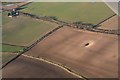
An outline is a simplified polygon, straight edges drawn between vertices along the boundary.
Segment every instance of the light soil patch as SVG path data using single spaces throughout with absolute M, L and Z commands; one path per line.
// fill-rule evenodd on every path
M 116 35 L 111 35 L 107 34 L 84 31 L 68 27 L 63 27 L 54 33 L 49 36 L 39 43 L 34 47 L 24 54 L 29 55 L 36 57 L 42 57 L 62 64 L 65 65 L 78 72 L 82 75 L 86 77 L 93 78 L 109 78 L 118 77 L 118 39 Z M 87 47 L 85 46 L 87 43 Z
M 5 67 L 4 67 L 2 71 L 3 77 L 4 78 L 76 78 L 76 77 L 63 70 L 62 69 L 52 65 L 46 63 L 41 61 L 29 58 L 22 56 L 21 56 L 9 64 Z
M 104 29 L 117 30 L 118 30 L 118 18 L 120 18 L 120 17 L 118 17 L 117 15 L 113 17 L 104 22 L 105 23 L 99 24 L 102 25 L 98 28 Z

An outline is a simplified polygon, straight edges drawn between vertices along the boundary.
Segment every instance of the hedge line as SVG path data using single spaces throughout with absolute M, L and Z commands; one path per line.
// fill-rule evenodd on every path
M 63 22 L 65 21 L 61 21 L 57 19 L 53 19 L 52 17 L 48 16 L 39 16 L 28 13 L 20 12 L 20 14 L 28 16 L 32 18 L 40 19 L 43 20 L 51 22 L 53 22 L 60 25 L 64 25 L 75 28 L 79 29 L 88 30 L 89 31 L 102 33 L 111 34 L 120 35 L 119 31 L 117 30 L 111 30 L 103 29 L 95 28 L 100 25 L 96 24 L 98 25 L 89 26 L 89 24 L 87 25 L 83 24 L 79 24 L 78 26 L 78 24 Z M 106 19 L 107 20 L 108 19 L 114 16 L 115 16 L 115 14 L 110 17 Z M 102 21 L 102 22 L 106 21 L 104 19 L 104 21 Z

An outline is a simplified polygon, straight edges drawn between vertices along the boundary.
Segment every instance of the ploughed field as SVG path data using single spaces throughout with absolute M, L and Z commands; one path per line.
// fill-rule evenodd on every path
M 10 63 L 5 67 L 3 68 L 2 73 L 3 76 L 1 77 L 6 78 L 75 78 L 77 77 L 72 75 L 60 68 L 49 64 L 44 62 L 29 58 L 22 56 L 20 56 L 20 57 Z
M 116 16 L 113 17 L 109 19 L 101 24 L 100 23 L 100 27 L 98 28 L 104 29 L 117 30 L 118 30 L 118 18 L 120 18 L 120 17 L 116 15 Z
M 24 12 L 31 13 L 36 15 L 49 16 L 54 16 L 58 18 L 60 20 L 66 21 L 69 22 L 84 21 L 82 22 L 96 24 L 109 17 L 115 13 L 104 3 L 102 2 L 91 3 L 93 2 L 80 2 L 74 3 L 76 2 L 72 3 L 68 2 L 67 3 L 63 2 L 60 3 L 54 2 L 55 3 L 51 2 L 52 3 L 46 2 L 35 2 L 31 3 L 23 7 L 24 9 L 21 10 Z
M 116 35 L 112 35 L 100 33 L 96 33 L 87 31 L 84 31 L 68 27 L 65 26 L 52 34 L 39 43 L 34 47 L 24 54 L 29 55 L 36 57 L 41 57 L 46 58 L 53 61 L 61 63 L 80 73 L 82 75 L 86 77 L 93 78 L 95 77 L 100 78 L 109 78 L 118 77 L 118 72 L 117 74 L 118 68 L 118 51 L 118 39 Z

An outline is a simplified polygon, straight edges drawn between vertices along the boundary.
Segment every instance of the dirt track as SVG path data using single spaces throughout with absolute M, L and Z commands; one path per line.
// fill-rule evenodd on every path
M 45 58 L 47 58 L 54 61 L 59 62 L 73 69 L 81 74 L 81 75 L 92 78 L 100 77 L 104 78 L 113 77 L 111 78 L 119 76 L 118 75 L 117 73 L 118 69 L 118 51 L 118 41 L 117 36 L 113 35 L 99 33 L 95 33 L 86 31 L 86 32 L 68 27 L 65 27 L 60 29 L 42 41 L 25 54 L 30 55 L 37 57 L 39 56 Z M 84 46 L 88 43 L 90 44 L 88 46 Z
M 101 24 L 99 25 L 101 25 L 100 28 L 105 29 L 109 29 L 114 30 L 112 29 L 117 30 L 118 28 L 118 16 L 117 15 L 113 17 Z
M 74 78 L 76 77 L 59 68 L 43 62 L 36 60 L 32 59 L 22 56 L 21 56 L 9 64 L 5 67 L 4 67 L 2 71 L 3 75 L 3 78 Z

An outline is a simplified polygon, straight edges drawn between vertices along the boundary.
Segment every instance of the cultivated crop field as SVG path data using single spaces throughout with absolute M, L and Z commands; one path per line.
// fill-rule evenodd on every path
M 54 3 L 50 2 L 52 3 L 36 2 L 32 2 L 34 3 L 31 3 L 27 5 L 24 8 L 26 9 L 21 10 L 28 13 L 37 14 L 35 15 L 55 16 L 59 19 L 65 21 L 71 22 L 82 21 L 86 23 L 91 23 L 95 24 L 100 22 L 101 21 L 114 14 L 114 12 L 105 5 L 105 3 L 100 2 L 92 3 L 88 2 L 72 3 L 67 2 L 69 3 Z
M 36 57 L 39 57 L 46 58 L 50 60 L 58 62 L 69 67 L 74 70 L 78 72 L 82 75 L 90 78 L 97 77 L 101 78 L 116 77 L 118 76 L 117 72 L 118 68 L 118 56 L 118 48 L 117 43 L 118 45 L 118 39 L 116 35 L 112 35 L 100 33 L 96 33 L 87 31 L 84 31 L 68 27 L 63 27 L 39 43 L 34 47 L 26 53 L 24 54 L 29 55 Z
M 6 43 L 18 45 L 26 46 L 31 44 L 46 33 L 58 26 L 58 25 L 48 22 L 40 21 L 24 16 L 20 16 L 12 18 L 6 17 L 8 16 L 3 13 L 4 14 L 3 17 L 3 27 L 2 25 L 3 31 L 3 36 L 2 34 L 3 39 L 3 43 Z
M 52 78 L 76 78 L 76 76 L 74 76 L 59 68 L 54 66 L 41 61 L 36 60 L 24 57 L 25 56 L 21 56 L 9 64 L 4 68 L 2 72 L 3 72 L 3 78 L 49 78 L 47 77 Z
M 103 29 L 109 29 L 118 30 L 118 18 L 120 18 L 120 17 L 116 15 L 116 16 L 113 17 L 109 19 L 101 24 L 100 23 L 100 28 Z

